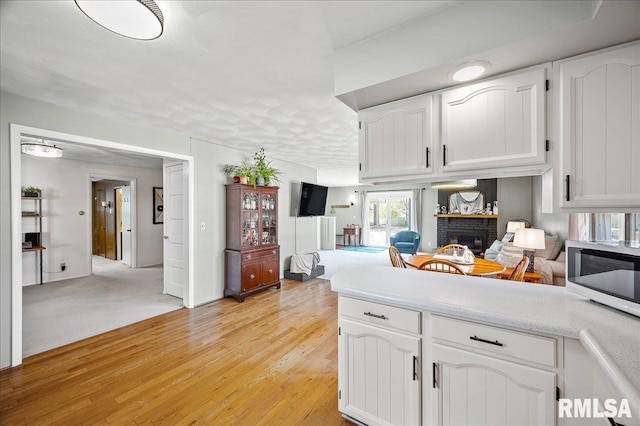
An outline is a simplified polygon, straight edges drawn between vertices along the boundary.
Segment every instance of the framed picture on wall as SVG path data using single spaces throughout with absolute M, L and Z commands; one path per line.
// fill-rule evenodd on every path
M 163 187 L 153 187 L 153 224 L 163 224 Z

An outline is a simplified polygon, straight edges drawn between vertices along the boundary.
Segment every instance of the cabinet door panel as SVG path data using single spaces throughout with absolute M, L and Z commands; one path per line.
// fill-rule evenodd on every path
M 341 392 L 339 403 L 340 411 L 368 424 L 416 425 L 420 423 L 420 382 L 418 377 L 414 377 L 414 370 L 419 373 L 420 338 L 389 331 L 342 319 L 340 323 L 339 352 L 339 385 Z
M 546 161 L 544 146 L 545 136 L 545 69 L 540 69 L 495 79 L 450 90 L 442 93 L 442 135 L 444 171 L 470 170 L 488 167 L 503 167 L 542 164 Z
M 562 170 L 560 175 L 565 181 L 562 190 L 561 207 L 640 207 L 640 98 L 640 43 L 623 48 L 572 60 L 562 62 L 556 66 L 560 83 L 560 111 L 561 115 L 560 140 L 562 147 Z M 567 175 L 569 180 L 567 189 Z
M 274 259 L 270 259 L 262 262 L 262 280 L 264 284 L 269 284 L 279 280 L 279 258 Z
M 245 291 L 253 289 L 261 285 L 262 283 L 262 274 L 261 263 L 257 262 L 253 262 L 251 263 L 243 264 L 241 270 L 241 275 L 242 291 Z
M 404 177 L 431 174 L 433 170 L 433 153 L 431 149 L 432 139 L 432 96 L 421 96 L 365 110 L 359 112 L 360 130 L 359 136 L 360 178 L 366 180 L 385 178 L 391 180 Z M 427 148 L 430 149 L 429 167 L 427 167 Z
M 555 395 L 556 377 L 554 373 L 436 344 L 432 344 L 433 358 L 438 365 L 439 382 L 439 424 L 445 425 L 486 424 L 551 425 L 555 424 Z

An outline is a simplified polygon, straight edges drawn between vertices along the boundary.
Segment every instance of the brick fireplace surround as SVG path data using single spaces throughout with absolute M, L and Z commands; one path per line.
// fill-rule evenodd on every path
M 437 246 L 441 247 L 447 244 L 456 243 L 466 245 L 477 255 L 484 252 L 493 241 L 497 239 L 497 218 L 475 217 L 472 214 L 459 217 L 454 217 L 450 216 L 437 218 Z

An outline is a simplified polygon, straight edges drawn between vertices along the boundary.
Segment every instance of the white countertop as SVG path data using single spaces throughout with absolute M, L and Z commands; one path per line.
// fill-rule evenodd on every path
M 381 266 L 368 266 L 344 270 L 335 274 L 331 279 L 331 289 L 341 294 L 394 304 L 420 310 L 457 316 L 515 328 L 579 339 L 587 350 L 596 360 L 623 396 L 628 398 L 634 417 L 640 417 L 640 318 L 592 302 L 587 299 L 569 292 L 563 287 L 536 285 L 487 278 L 455 275 Z

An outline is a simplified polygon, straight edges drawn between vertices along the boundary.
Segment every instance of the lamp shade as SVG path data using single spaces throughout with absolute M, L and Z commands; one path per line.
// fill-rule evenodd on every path
M 525 228 L 525 223 L 521 221 L 509 221 L 507 224 L 506 232 L 509 233 L 514 233 L 519 229 Z
M 544 230 L 540 229 L 530 228 L 521 228 L 516 230 L 513 245 L 519 247 L 527 249 L 545 249 L 545 243 Z

